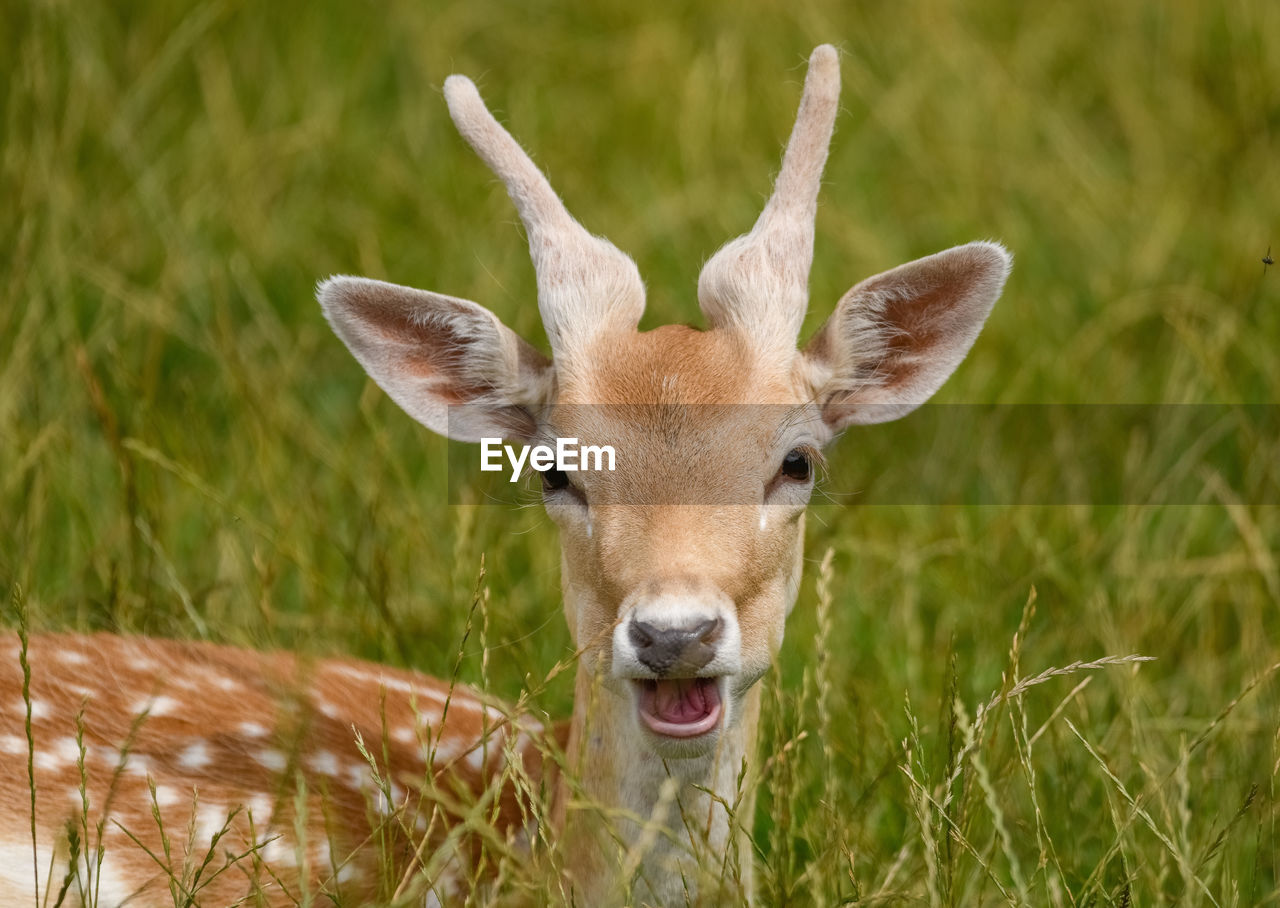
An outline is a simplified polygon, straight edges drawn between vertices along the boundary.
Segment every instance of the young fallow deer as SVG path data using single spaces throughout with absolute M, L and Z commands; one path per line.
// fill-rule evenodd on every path
M 708 330 L 671 326 L 638 333 L 645 292 L 633 260 L 577 223 L 524 151 L 488 112 L 471 80 L 453 75 L 444 84 L 449 111 L 461 134 L 505 184 L 527 231 L 551 360 L 515 335 L 485 308 L 465 300 L 361 278 L 334 277 L 317 292 L 328 321 L 375 381 L 407 412 L 432 430 L 466 441 L 495 436 L 525 442 L 571 436 L 614 444 L 620 458 L 616 472 L 542 472 L 544 504 L 561 531 L 564 610 L 580 656 L 564 772 L 542 769 L 536 723 L 511 718 L 475 693 L 407 673 L 349 661 L 300 662 L 290 657 L 193 644 L 107 637 L 39 637 L 32 641 L 30 695 L 21 698 L 16 640 L 5 655 L 0 893 L 30 893 L 34 882 L 57 890 L 68 862 L 68 829 L 80 828 L 77 863 L 101 905 L 171 902 L 174 876 L 204 904 L 224 904 L 246 895 L 278 905 L 315 893 L 396 895 L 363 858 L 389 826 L 400 869 L 428 863 L 468 793 L 518 763 L 520 785 L 491 786 L 485 806 L 499 829 L 517 829 L 528 806 L 511 790 L 553 786 L 551 818 L 565 870 L 554 887 L 579 905 L 735 901 L 751 898 L 750 792 L 738 792 L 743 765 L 753 756 L 760 710 L 760 681 L 777 653 L 800 584 L 804 519 L 817 451 L 846 426 L 898 418 L 930 398 L 970 349 L 1008 274 L 1011 257 L 996 243 L 969 243 L 897 268 L 854 285 L 808 345 L 795 349 L 806 306 L 817 196 L 838 105 L 838 55 L 831 46 L 813 51 L 797 118 L 772 195 L 751 232 L 725 245 L 704 265 L 697 292 Z M 449 864 L 428 866 L 428 903 L 469 880 L 466 840 L 458 839 Z M 217 860 L 192 883 L 190 871 L 225 825 Z M 28 711 L 33 734 L 34 822 L 26 767 Z M 250 855 L 210 882 L 224 849 Z M 373 761 L 357 750 L 358 731 Z

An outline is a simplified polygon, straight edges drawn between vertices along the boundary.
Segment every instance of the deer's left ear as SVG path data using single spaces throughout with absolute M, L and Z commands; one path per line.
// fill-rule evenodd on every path
M 821 407 L 824 421 L 834 433 L 850 425 L 884 422 L 905 415 L 931 397 L 966 356 L 1002 289 L 1011 267 L 1011 255 L 999 244 L 978 241 L 908 263 L 857 284 L 840 301 L 834 313 L 803 350 L 814 395 Z

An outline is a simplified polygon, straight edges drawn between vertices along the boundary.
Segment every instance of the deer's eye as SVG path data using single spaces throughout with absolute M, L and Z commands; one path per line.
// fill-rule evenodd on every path
M 569 478 L 565 472 L 557 469 L 552 468 L 540 472 L 541 479 L 544 492 L 553 492 L 563 490 L 569 487 Z
M 792 449 L 785 457 L 781 466 L 780 473 L 787 478 L 797 481 L 808 481 L 812 474 L 812 466 L 809 454 L 800 449 Z

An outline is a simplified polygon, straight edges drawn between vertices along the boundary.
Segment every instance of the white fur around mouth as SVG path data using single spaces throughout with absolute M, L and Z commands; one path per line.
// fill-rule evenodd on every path
M 679 679 L 638 679 L 634 681 L 637 693 L 637 709 L 643 724 L 656 734 L 674 738 L 690 738 L 704 735 L 717 727 L 723 713 L 723 704 L 717 680 L 713 678 L 683 678 Z

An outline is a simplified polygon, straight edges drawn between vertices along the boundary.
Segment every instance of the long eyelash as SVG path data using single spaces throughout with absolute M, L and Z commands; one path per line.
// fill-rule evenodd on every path
M 813 423 L 815 417 L 808 404 L 790 407 L 774 433 L 773 443 L 779 445 L 785 441 L 785 436 L 789 435 L 798 427 Z M 806 452 L 819 459 L 821 455 L 814 445 L 806 445 L 792 446 Z
M 811 466 L 825 471 L 827 465 L 827 461 L 820 449 L 810 444 L 805 443 L 797 446 L 793 449 L 802 452 L 809 459 Z

